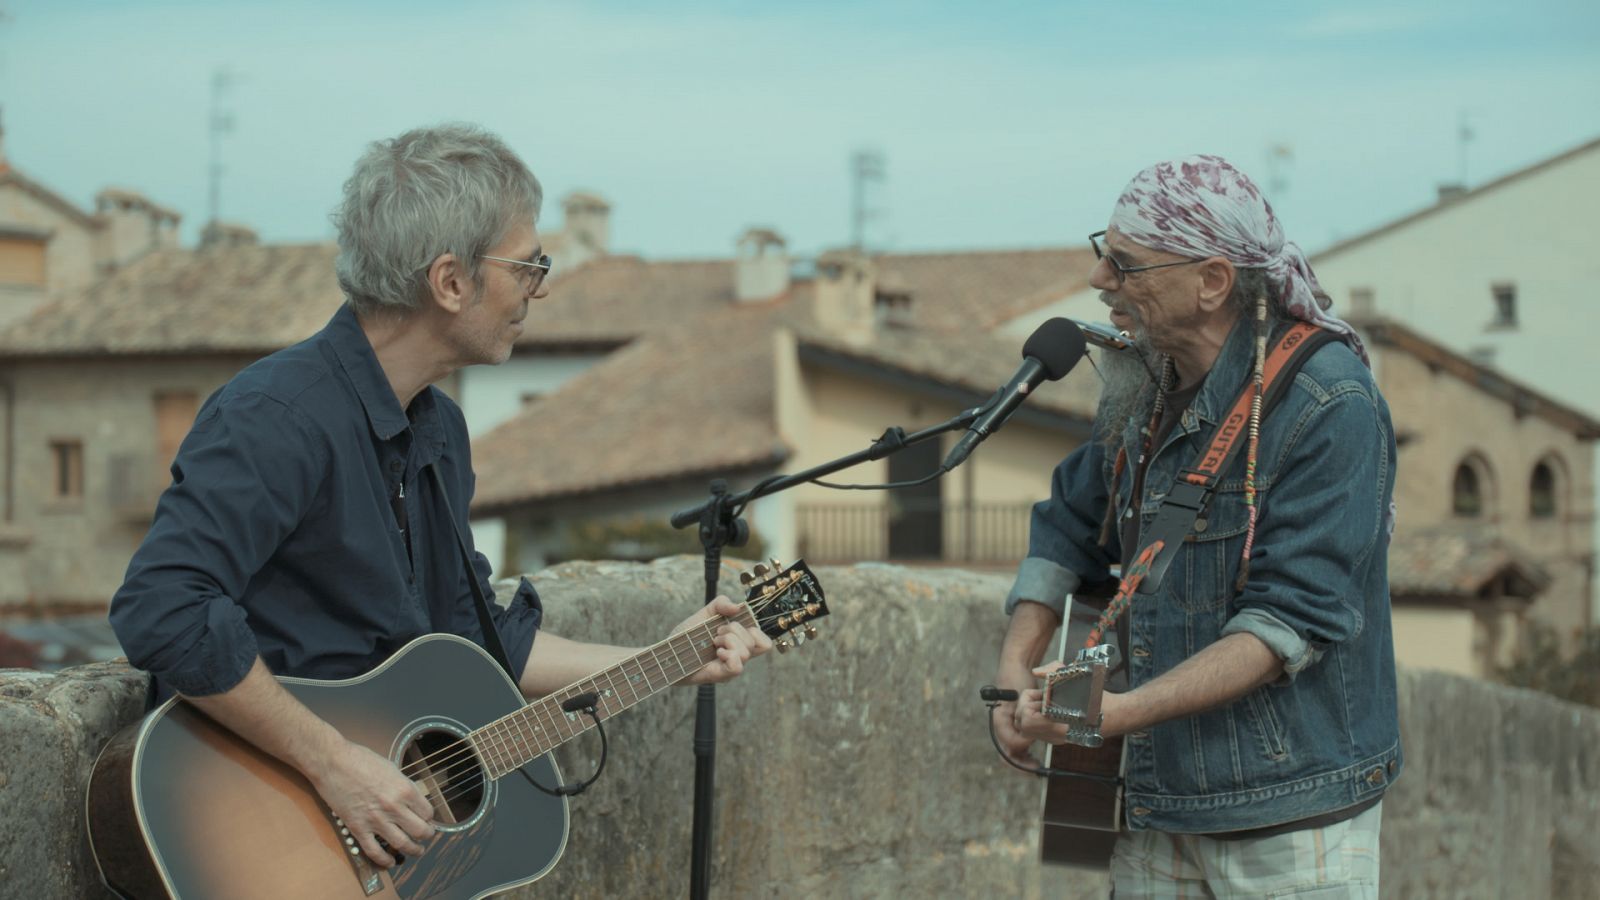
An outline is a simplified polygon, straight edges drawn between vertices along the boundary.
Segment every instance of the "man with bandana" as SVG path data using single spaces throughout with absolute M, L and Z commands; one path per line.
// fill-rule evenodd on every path
M 1035 671 L 1080 595 L 1133 560 L 1179 470 L 1194 465 L 1226 410 L 1259 380 L 1265 349 L 1294 321 L 1310 322 L 1338 336 L 1311 354 L 1270 412 L 1251 416 L 1249 446 L 1223 472 L 1154 593 L 1135 593 L 1117 628 L 1127 690 L 1103 696 L 1101 734 L 1126 738 L 1124 824 L 1110 863 L 1116 897 L 1265 896 L 1315 887 L 1339 897 L 1378 897 L 1381 798 L 1401 768 L 1387 570 L 1396 450 L 1389 413 L 1351 326 L 1325 312 L 1330 302 L 1254 183 L 1219 156 L 1193 156 L 1153 165 L 1136 176 L 1120 196 L 1105 232 L 1092 236 L 1098 259 L 1091 277 L 1116 327 L 1134 336 L 1134 349 L 1101 357 L 1106 384 L 1092 439 L 1067 457 L 1054 472 L 1051 497 L 1034 508 L 1029 551 L 1005 605 L 1010 618 L 995 683 L 1022 693 L 1017 703 L 1001 705 L 995 724 L 1004 750 L 1024 762 L 1034 741 L 1062 742 L 1067 726 L 1043 717 Z

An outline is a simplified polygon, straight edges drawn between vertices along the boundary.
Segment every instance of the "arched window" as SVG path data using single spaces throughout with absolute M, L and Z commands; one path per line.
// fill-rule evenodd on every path
M 1529 490 L 1529 514 L 1531 518 L 1538 519 L 1556 518 L 1561 512 L 1564 490 L 1564 463 L 1559 457 L 1552 454 L 1539 461 L 1534 467 L 1530 477 Z
M 1479 517 L 1483 511 L 1483 501 L 1482 490 L 1476 469 L 1467 462 L 1462 462 L 1456 469 L 1452 490 L 1452 508 L 1455 515 L 1465 517 Z
M 1496 495 L 1493 474 L 1486 459 L 1479 453 L 1474 452 L 1465 457 L 1455 469 L 1451 487 L 1451 509 L 1455 516 L 1466 518 L 1485 518 L 1494 519 L 1496 515 L 1495 499 Z

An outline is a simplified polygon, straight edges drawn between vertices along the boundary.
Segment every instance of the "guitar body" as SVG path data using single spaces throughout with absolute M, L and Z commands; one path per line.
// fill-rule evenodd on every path
M 424 778 L 442 825 L 422 855 L 381 871 L 352 853 L 332 815 L 302 775 L 252 746 L 177 697 L 113 738 L 95 765 L 88 791 L 89 838 L 106 883 L 126 897 L 262 899 L 296 897 L 344 900 L 371 896 L 439 900 L 476 898 L 535 880 L 551 869 L 565 849 L 568 830 L 567 800 L 543 794 L 517 774 L 486 780 L 475 756 Z M 478 646 L 452 635 L 428 635 L 411 642 L 371 673 L 344 681 L 281 678 L 284 688 L 345 736 L 403 765 L 441 744 L 522 708 L 525 700 L 503 670 Z M 545 753 L 524 769 L 548 788 L 562 783 L 552 759 Z
M 1045 779 L 1041 833 L 1040 858 L 1043 863 L 1106 871 L 1113 847 L 1122 830 L 1122 790 L 1119 785 L 1083 779 L 1056 776 Z M 1114 778 L 1122 776 L 1124 764 L 1124 741 L 1118 737 L 1107 739 L 1101 747 L 1089 748 L 1065 744 L 1049 746 L 1046 756 L 1047 768 Z

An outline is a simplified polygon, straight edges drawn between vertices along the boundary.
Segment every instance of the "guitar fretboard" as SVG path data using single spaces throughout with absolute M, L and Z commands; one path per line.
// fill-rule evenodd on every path
M 717 628 L 729 619 L 716 618 L 671 636 L 612 667 L 529 704 L 519 710 L 472 732 L 468 737 L 484 761 L 489 778 L 500 778 L 595 726 L 587 714 L 581 712 L 567 713 L 560 708 L 567 699 L 591 692 L 599 695 L 595 710 L 605 720 L 685 678 L 716 657 L 714 639 Z M 758 626 L 747 605 L 731 621 L 753 628 Z

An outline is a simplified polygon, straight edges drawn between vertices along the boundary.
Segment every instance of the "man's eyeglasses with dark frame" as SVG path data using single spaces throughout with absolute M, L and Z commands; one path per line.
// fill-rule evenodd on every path
M 533 261 L 521 260 L 485 255 L 480 255 L 479 259 L 496 261 L 514 265 L 523 268 L 519 270 L 519 282 L 525 276 L 531 279 L 526 289 L 529 295 L 536 294 L 540 287 L 552 268 L 553 262 L 549 254 L 543 254 Z
M 1089 235 L 1089 240 L 1098 260 L 1103 260 L 1107 262 L 1116 276 L 1119 287 L 1124 283 L 1127 276 L 1139 272 L 1203 262 L 1206 258 L 1184 260 L 1177 262 L 1135 266 L 1123 266 L 1109 251 L 1109 247 L 1102 248 L 1101 241 L 1107 232 L 1103 230 Z

